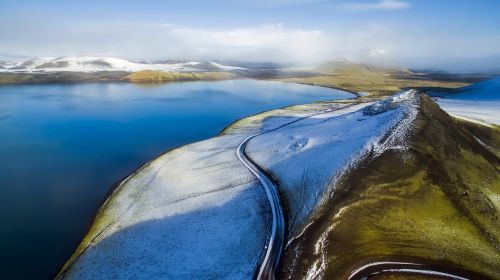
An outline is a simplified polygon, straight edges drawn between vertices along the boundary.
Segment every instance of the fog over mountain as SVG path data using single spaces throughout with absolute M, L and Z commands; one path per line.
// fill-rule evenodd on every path
M 149 0 L 140 5 L 128 2 L 118 6 L 109 1 L 92 2 L 87 5 L 75 4 L 71 7 L 54 0 L 45 5 L 33 3 L 29 11 L 20 9 L 15 3 L 5 3 L 0 11 L 0 59 L 71 56 L 99 56 L 118 57 L 134 61 L 167 59 L 190 60 L 206 60 L 290 63 L 300 65 L 310 65 L 332 60 L 346 59 L 350 61 L 375 64 L 439 70 L 470 71 L 493 70 L 500 62 L 500 35 L 494 27 L 499 25 L 498 18 L 492 12 L 499 3 L 491 2 L 459 8 L 460 3 L 443 1 L 432 6 L 425 1 L 379 0 L 334 1 L 312 0 L 240 1 L 236 3 L 223 0 L 214 1 L 208 6 L 196 0 L 190 0 L 183 3 L 165 3 Z M 446 9 L 446 15 L 440 12 L 439 5 Z

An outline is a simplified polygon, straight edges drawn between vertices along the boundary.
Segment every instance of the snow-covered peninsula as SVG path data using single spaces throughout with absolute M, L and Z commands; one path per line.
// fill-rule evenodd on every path
M 247 148 L 249 156 L 279 183 L 280 192 L 290 211 L 288 228 L 291 235 L 298 234 L 325 195 L 332 191 L 337 179 L 368 152 L 391 148 L 401 148 L 399 143 L 392 141 L 393 137 L 401 137 L 411 126 L 411 119 L 415 111 L 415 93 L 410 91 L 380 102 L 326 102 L 277 110 L 239 121 L 218 137 L 179 148 L 163 155 L 147 164 L 124 181 L 102 207 L 90 231 L 60 275 L 64 279 L 92 279 L 99 277 L 147 278 L 154 276 L 173 278 L 217 278 L 234 279 L 251 278 L 256 272 L 263 258 L 271 232 L 271 211 L 263 188 L 252 174 L 237 158 L 235 150 L 244 138 L 256 133 L 263 133 L 250 141 Z
M 378 99 L 363 98 L 299 105 L 261 113 L 235 122 L 215 138 L 181 147 L 166 153 L 146 164 L 119 185 L 99 211 L 92 226 L 80 245 L 58 275 L 58 279 L 148 279 L 152 278 L 195 279 L 262 279 L 279 275 L 284 278 L 299 277 L 307 279 L 344 279 L 394 271 L 424 275 L 446 275 L 455 279 L 475 279 L 479 277 L 496 275 L 498 233 L 494 230 L 497 224 L 499 175 L 498 143 L 495 125 L 487 127 L 454 119 L 425 94 L 416 90 L 406 90 L 390 97 Z M 466 98 L 477 99 L 482 95 L 469 90 Z M 447 250 L 448 254 L 436 259 L 437 251 Z

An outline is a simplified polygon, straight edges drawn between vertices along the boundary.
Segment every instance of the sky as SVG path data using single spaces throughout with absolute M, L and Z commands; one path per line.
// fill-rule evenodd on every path
M 101 0 L 71 1 L 55 0 L 0 0 L 0 58 L 9 59 L 48 56 L 78 55 L 119 57 L 134 60 L 185 59 L 195 59 L 229 61 L 276 62 L 303 65 L 314 64 L 332 60 L 344 60 L 366 63 L 396 65 L 407 67 L 465 71 L 479 70 L 500 67 L 500 1 L 494 0 L 237 0 L 184 0 L 180 1 L 164 0 L 119 1 Z

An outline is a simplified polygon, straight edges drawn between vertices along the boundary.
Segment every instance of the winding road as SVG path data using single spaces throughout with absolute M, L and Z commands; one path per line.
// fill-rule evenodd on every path
M 241 142 L 236 151 L 237 156 L 242 163 L 256 176 L 265 189 L 268 200 L 269 200 L 272 212 L 272 231 L 270 239 L 266 249 L 266 253 L 263 261 L 260 267 L 257 279 L 274 279 L 274 273 L 278 267 L 283 249 L 285 236 L 285 224 L 283 210 L 280 203 L 280 200 L 277 186 L 267 176 L 258 165 L 257 165 L 246 155 L 245 150 L 246 146 L 251 139 L 262 134 L 262 133 L 249 136 Z
M 292 121 L 269 130 L 246 137 L 238 146 L 236 150 L 236 154 L 238 158 L 257 178 L 263 186 L 270 204 L 272 213 L 272 232 L 266 250 L 265 256 L 259 268 L 257 279 L 274 280 L 285 245 L 285 226 L 284 211 L 281 205 L 278 188 L 275 182 L 267 175 L 265 171 L 254 162 L 246 153 L 247 144 L 254 138 L 277 130 L 313 116 L 328 113 L 353 106 L 355 104 L 351 104 L 344 107 L 326 109 L 307 116 L 298 118 Z M 367 279 L 375 275 L 387 273 L 409 274 L 436 277 L 441 277 L 454 280 L 464 280 L 475 279 L 468 277 L 467 273 L 459 271 L 444 271 L 423 264 L 400 262 L 388 262 L 386 261 L 367 264 L 351 272 L 347 280 L 352 280 Z
M 464 280 L 475 279 L 464 276 L 460 276 L 455 273 L 447 272 L 436 270 L 431 267 L 430 266 L 416 263 L 400 262 L 381 261 L 365 265 L 353 271 L 347 280 L 368 279 L 373 276 L 386 273 L 395 273 L 403 275 L 418 275 L 434 277 L 441 277 L 445 279 L 456 280 Z
M 272 231 L 270 239 L 266 249 L 266 253 L 258 272 L 257 279 L 275 279 L 275 272 L 279 265 L 285 242 L 285 226 L 284 213 L 281 204 L 277 185 L 268 176 L 263 169 L 258 166 L 254 161 L 247 156 L 245 149 L 250 140 L 258 136 L 272 132 L 295 123 L 311 117 L 347 108 L 352 106 L 355 104 L 348 104 L 348 105 L 335 108 L 326 109 L 304 117 L 300 117 L 295 120 L 266 131 L 249 136 L 240 143 L 236 150 L 236 154 L 238 158 L 257 178 L 264 187 L 271 207 L 272 215 Z

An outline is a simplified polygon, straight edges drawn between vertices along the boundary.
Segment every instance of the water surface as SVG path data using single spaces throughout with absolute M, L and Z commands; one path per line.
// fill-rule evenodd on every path
M 116 182 L 125 177 L 145 162 L 171 148 L 215 136 L 228 124 L 240 118 L 263 111 L 280 107 L 323 100 L 353 98 L 351 94 L 337 90 L 303 85 L 249 80 L 234 80 L 215 82 L 193 82 L 166 84 L 157 86 L 140 86 L 126 83 L 26 85 L 0 86 L 0 209 L 2 224 L 0 230 L 2 279 L 47 279 L 53 276 L 73 251 L 85 232 L 96 209 Z

